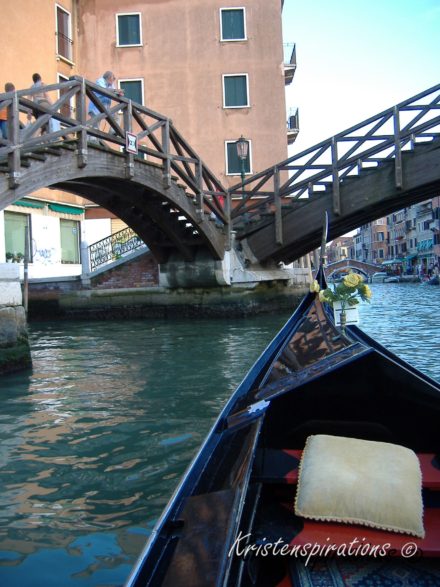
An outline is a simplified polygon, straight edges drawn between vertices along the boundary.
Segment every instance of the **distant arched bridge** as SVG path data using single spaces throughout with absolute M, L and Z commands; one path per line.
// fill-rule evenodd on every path
M 366 277 L 368 277 L 381 270 L 381 266 L 377 264 L 372 264 L 349 258 L 348 259 L 344 259 L 328 264 L 325 268 L 325 274 L 327 278 L 331 277 L 334 273 L 343 271 L 348 272 L 351 270 L 360 273 Z
M 338 134 L 250 178 L 228 190 L 223 186 L 166 117 L 78 77 L 67 82 L 45 87 L 46 91 L 56 95 L 53 104 L 38 104 L 31 99 L 37 90 L 23 90 L 0 95 L 0 109 L 8 108 L 9 141 L 0 140 L 0 210 L 40 187 L 57 187 L 82 195 L 113 212 L 133 228 L 148 245 L 159 262 L 165 262 L 176 252 L 183 260 L 192 261 L 201 249 L 215 260 L 221 260 L 231 244 L 232 228 L 250 262 L 291 261 L 320 246 L 323 211 L 329 211 L 329 240 L 333 239 L 369 221 L 440 193 L 440 84 Z M 86 99 L 97 105 L 99 113 L 91 119 L 86 116 Z M 28 112 L 34 113 L 35 122 L 23 128 Z M 97 125 L 104 120 L 110 132 L 98 130 Z M 108 109 L 102 102 L 103 94 L 112 100 Z M 69 106 L 73 100 L 75 104 L 74 113 Z

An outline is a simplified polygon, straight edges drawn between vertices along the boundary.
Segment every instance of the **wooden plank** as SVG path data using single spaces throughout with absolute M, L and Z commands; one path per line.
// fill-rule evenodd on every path
M 280 196 L 280 179 L 279 170 L 275 165 L 274 170 L 274 191 L 275 213 L 275 242 L 279 245 L 283 245 L 283 237 L 282 214 L 282 204 Z
M 397 107 L 395 107 L 393 113 L 394 140 L 395 150 L 394 154 L 395 156 L 395 183 L 397 189 L 402 189 L 403 185 L 402 157 L 400 135 L 400 125 L 399 112 Z
M 341 214 L 340 186 L 339 178 L 338 165 L 337 167 L 338 161 L 337 142 L 334 136 L 331 143 L 332 163 L 332 177 L 333 181 L 332 185 L 333 203 L 333 210 L 334 214 L 339 215 Z
M 80 90 L 76 95 L 76 111 L 78 120 L 81 126 L 81 128 L 77 134 L 78 138 L 77 157 L 77 164 L 79 168 L 84 168 L 87 164 L 88 157 L 87 140 L 87 131 L 85 127 L 86 117 L 86 101 L 85 80 L 82 78 Z
M 9 186 L 12 190 L 18 187 L 20 179 L 20 150 L 18 146 L 19 140 L 19 121 L 18 98 L 16 92 L 13 97 L 11 105 L 8 108 L 8 116 L 10 139 L 14 147 L 12 151 L 8 155 Z

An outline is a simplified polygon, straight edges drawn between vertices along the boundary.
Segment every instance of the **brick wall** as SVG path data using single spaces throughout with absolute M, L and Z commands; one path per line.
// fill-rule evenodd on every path
M 135 288 L 157 286 L 159 283 L 159 275 L 158 264 L 150 253 L 146 253 L 133 260 L 122 264 L 91 279 L 91 285 L 92 289 L 107 289 L 130 288 Z

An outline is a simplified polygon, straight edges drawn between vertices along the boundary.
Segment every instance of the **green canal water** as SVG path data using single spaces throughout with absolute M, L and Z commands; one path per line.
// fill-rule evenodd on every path
M 54 322 L 31 324 L 30 331 L 33 371 L 0 378 L 0 587 L 111 587 L 122 585 L 156 520 L 229 395 L 288 316 L 274 315 L 232 320 L 199 320 L 184 321 L 142 320 L 107 322 Z M 415 284 L 374 284 L 373 304 L 361 306 L 361 327 L 426 373 L 440 381 L 438 313 L 440 288 Z

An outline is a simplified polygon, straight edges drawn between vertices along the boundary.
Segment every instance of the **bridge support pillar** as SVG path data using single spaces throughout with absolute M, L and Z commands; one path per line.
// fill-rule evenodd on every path
M 305 267 L 298 263 L 299 267 L 285 266 L 283 263 L 263 266 L 246 255 L 246 251 L 239 250 L 235 245 L 231 250 L 226 252 L 222 261 L 213 260 L 208 251 L 200 250 L 192 262 L 185 261 L 179 256 L 175 255 L 166 263 L 160 265 L 159 283 L 162 287 L 171 288 L 209 288 L 227 286 L 236 286 L 253 288 L 258 284 L 264 282 L 284 282 L 307 287 L 311 280 L 311 272 L 310 267 Z
M 201 249 L 196 254 L 194 260 L 189 262 L 184 260 L 180 255 L 176 254 L 171 256 L 167 263 L 160 265 L 159 281 L 161 286 L 168 288 L 184 288 L 207 287 L 213 287 L 221 285 L 230 285 L 230 280 L 228 268 L 228 261 L 226 258 L 222 261 L 213 260 L 208 251 Z

